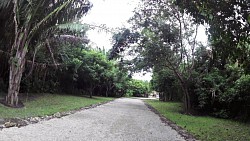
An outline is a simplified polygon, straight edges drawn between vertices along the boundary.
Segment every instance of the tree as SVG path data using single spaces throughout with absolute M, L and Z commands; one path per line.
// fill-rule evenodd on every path
M 218 63 L 214 62 L 215 66 L 221 69 L 225 69 L 225 64 L 231 62 L 235 62 L 237 61 L 245 64 L 247 59 L 248 54 L 246 51 L 248 47 L 249 42 L 250 26 L 249 18 L 250 4 L 248 0 L 229 0 L 231 1 L 224 0 L 218 1 L 214 0 L 210 1 L 203 0 L 193 1 L 184 1 L 176 0 L 176 5 L 180 6 L 183 10 L 181 11 L 191 14 L 194 18 L 194 22 L 202 24 L 208 24 L 209 26 L 208 30 L 208 34 L 210 41 L 212 45 L 213 61 L 220 60 Z
M 56 25 L 63 23 L 70 22 L 81 16 L 87 12 L 91 6 L 88 1 L 74 0 L 59 0 L 55 1 L 47 0 L 13 0 L 8 3 L 1 1 L 1 11 L 3 11 L 2 9 L 7 7 L 7 9 L 13 9 L 9 14 L 11 15 L 7 21 L 14 21 L 9 28 L 9 29 L 15 33 L 10 35 L 13 36 L 12 44 L 10 52 L 10 66 L 9 83 L 8 94 L 6 97 L 6 103 L 11 106 L 18 106 L 18 96 L 22 74 L 24 70 L 26 55 L 28 51 L 32 51 L 32 48 L 38 48 L 42 46 L 46 46 L 49 48 L 48 42 L 45 41 L 52 36 L 52 32 Z
M 191 21 L 192 17 L 189 15 L 180 12 L 180 9 L 171 2 L 173 1 L 154 1 L 149 0 L 141 2 L 142 4 L 135 13 L 131 20 L 134 26 L 134 30 L 140 32 L 140 36 L 133 36 L 139 34 L 135 32 L 127 32 L 131 30 L 126 30 L 122 33 L 118 33 L 117 35 L 127 35 L 125 36 L 121 36 L 120 40 L 116 40 L 113 49 L 118 53 L 122 48 L 122 50 L 130 45 L 138 44 L 137 48 L 135 48 L 135 52 L 139 53 L 136 59 L 137 61 L 144 62 L 144 68 L 148 68 L 153 67 L 158 69 L 161 68 L 166 68 L 173 73 L 176 78 L 179 82 L 179 86 L 181 87 L 184 98 L 184 102 L 185 112 L 189 113 L 191 109 L 190 93 L 189 92 L 188 85 L 189 81 L 192 77 L 191 76 L 194 64 L 194 50 L 196 46 L 196 39 L 198 26 Z M 119 48 L 120 50 L 116 49 Z
M 196 71 L 200 73 L 196 79 L 196 85 L 195 92 L 198 97 L 198 102 L 203 110 L 211 112 L 215 115 L 221 117 L 233 117 L 237 116 L 246 118 L 249 117 L 247 110 L 245 101 L 249 99 L 245 97 L 242 101 L 237 97 L 246 96 L 244 90 L 239 92 L 238 88 L 241 87 L 248 90 L 248 85 L 245 84 L 248 80 L 249 68 L 249 48 L 250 40 L 249 36 L 250 32 L 250 23 L 249 19 L 250 3 L 246 0 L 233 0 L 229 1 L 225 0 L 217 1 L 213 0 L 209 1 L 202 0 L 192 1 L 184 1 L 176 0 L 175 4 L 181 7 L 182 11 L 191 15 L 194 17 L 194 22 L 202 24 L 208 24 L 207 33 L 209 38 L 211 49 L 212 49 L 206 58 L 206 52 L 204 57 L 197 57 L 198 62 L 195 64 Z

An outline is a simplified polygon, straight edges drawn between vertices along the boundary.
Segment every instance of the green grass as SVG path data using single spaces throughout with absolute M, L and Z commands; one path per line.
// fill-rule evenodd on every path
M 46 94 L 45 94 L 41 94 L 43 95 L 36 98 L 36 99 L 24 102 L 25 107 L 17 109 L 13 108 L 6 107 L 0 104 L 0 118 L 21 118 L 39 116 L 51 115 L 58 112 L 64 112 L 77 109 L 95 104 L 108 101 L 113 100 L 113 98 L 95 97 L 91 99 L 90 98 L 82 97 L 67 95 Z
M 193 134 L 196 138 L 201 140 L 204 141 L 250 141 L 250 125 L 248 124 L 241 123 L 236 121 L 221 119 L 210 117 L 192 116 L 181 114 L 180 113 L 181 109 L 181 105 L 180 103 L 168 102 L 161 102 L 157 100 L 145 100 L 145 102 L 149 104 L 162 114 L 164 116 L 175 123 L 179 126 L 186 129 L 189 133 Z

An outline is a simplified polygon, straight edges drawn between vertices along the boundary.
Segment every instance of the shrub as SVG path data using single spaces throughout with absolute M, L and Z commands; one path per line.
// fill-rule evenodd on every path
M 239 118 L 243 120 L 247 120 L 250 116 L 250 79 L 250 75 L 242 75 L 235 83 L 235 85 L 231 88 L 226 91 L 224 95 L 220 97 L 220 101 L 228 104 L 228 107 L 230 111 L 231 116 Z

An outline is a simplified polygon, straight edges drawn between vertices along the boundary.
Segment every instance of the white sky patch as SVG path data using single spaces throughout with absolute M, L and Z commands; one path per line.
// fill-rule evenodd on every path
M 208 43 L 208 38 L 206 34 L 205 35 L 206 29 L 206 27 L 201 25 L 200 25 L 198 29 L 197 36 L 197 41 L 203 43 L 201 44 L 207 45 Z
M 106 27 L 113 28 L 129 27 L 129 25 L 127 22 L 128 19 L 133 16 L 133 11 L 138 4 L 140 0 L 128 0 L 130 1 L 124 0 L 90 0 L 93 5 L 92 9 L 89 12 L 86 16 L 82 18 L 82 22 L 94 25 L 106 25 Z M 87 35 L 89 39 L 93 42 L 92 45 L 97 46 L 101 48 L 103 47 L 107 50 L 112 48 L 111 42 L 112 36 L 112 34 L 103 31 L 99 33 L 98 29 L 94 29 L 96 30 L 92 30 L 88 31 Z
M 150 72 L 139 72 L 141 73 L 137 73 L 133 74 L 133 78 L 139 80 L 141 80 L 150 81 L 152 77 L 152 73 Z

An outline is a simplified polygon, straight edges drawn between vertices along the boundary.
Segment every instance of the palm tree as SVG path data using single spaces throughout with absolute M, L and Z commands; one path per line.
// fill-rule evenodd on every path
M 9 11 L 8 18 L 4 21 L 0 21 L 6 25 L 9 21 L 7 28 L 15 33 L 10 34 L 6 34 L 4 32 L 1 36 L 9 36 L 11 44 L 11 49 L 9 50 L 10 56 L 9 64 L 10 64 L 8 93 L 6 97 L 6 103 L 11 106 L 18 106 L 18 97 L 22 75 L 24 70 L 26 55 L 28 51 L 31 52 L 35 49 L 45 45 L 48 38 L 52 37 L 54 31 L 57 27 L 58 24 L 61 24 L 74 21 L 84 15 L 91 7 L 91 3 L 87 0 L 11 0 L 8 2 L 5 0 L 0 0 L 0 18 L 5 16 L 4 11 Z

